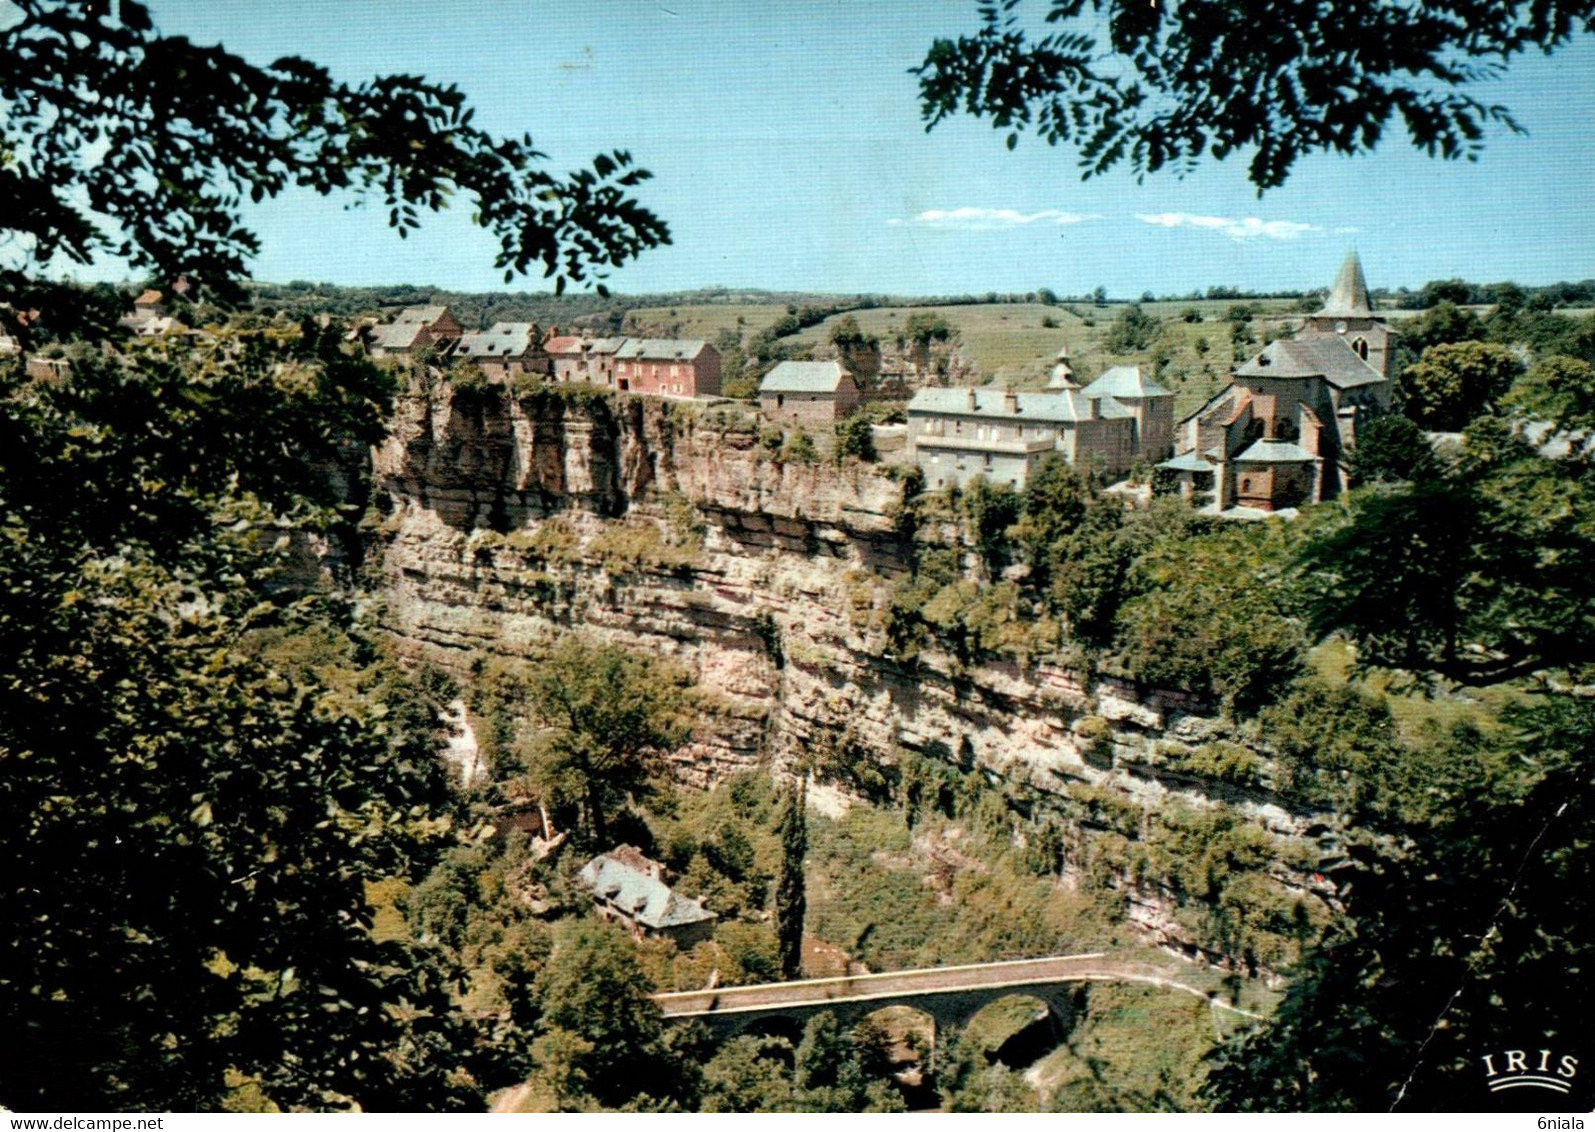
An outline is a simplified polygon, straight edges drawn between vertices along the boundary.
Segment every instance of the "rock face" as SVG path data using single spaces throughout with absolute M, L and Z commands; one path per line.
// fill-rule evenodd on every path
M 443 388 L 401 400 L 389 438 L 374 456 L 373 486 L 386 519 L 367 560 L 380 573 L 388 626 L 414 653 L 462 671 L 477 654 L 535 657 L 558 633 L 577 627 L 630 647 L 671 657 L 724 700 L 725 708 L 676 759 L 681 778 L 703 784 L 769 756 L 779 761 L 822 747 L 887 760 L 906 748 L 1046 793 L 1066 795 L 1071 785 L 1110 791 L 1144 809 L 1175 800 L 1197 808 L 1222 799 L 1286 842 L 1304 842 L 1314 818 L 1290 813 L 1265 793 L 1165 774 L 1160 754 L 1228 737 L 1230 728 L 1189 697 L 1080 676 L 1057 664 L 986 663 L 969 666 L 930 651 L 906 663 L 893 658 L 868 616 L 885 603 L 885 580 L 908 570 L 913 544 L 901 524 L 903 485 L 872 465 L 777 460 L 746 412 L 543 389 L 516 398 L 497 388 L 467 392 Z M 1299 874 L 1279 880 L 1300 893 L 1311 887 Z M 1155 900 L 1141 916 L 1156 928 L 1161 915 Z

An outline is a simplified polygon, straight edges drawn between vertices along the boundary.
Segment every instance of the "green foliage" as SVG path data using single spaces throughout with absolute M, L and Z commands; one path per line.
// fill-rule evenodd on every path
M 812 464 L 820 462 L 820 454 L 812 438 L 799 426 L 786 436 L 780 447 L 776 457 L 780 463 Z
M 1164 764 L 1169 770 L 1244 787 L 1255 787 L 1261 785 L 1263 764 L 1261 758 L 1248 748 L 1240 744 L 1224 741 L 1217 741 L 1166 759 Z
M 935 1077 L 938 1090 L 942 1093 L 945 1110 L 953 1112 L 993 1112 L 1000 1113 L 1035 1112 L 1040 1110 L 1040 1098 L 1021 1076 L 1001 1064 L 992 1064 L 977 1043 L 968 1040 L 967 1033 L 950 1032 L 940 1036 L 935 1059 Z
M 1282 579 L 1286 562 L 1283 532 L 1260 524 L 1193 537 L 1165 537 L 1152 544 L 1132 567 L 1130 583 L 1136 593 L 1118 612 L 1115 641 L 1118 659 L 1134 678 L 1156 686 L 1173 687 L 1214 696 L 1230 709 L 1247 712 L 1271 700 L 1300 670 L 1305 642 L 1301 628 L 1290 614 L 1289 597 Z
M 952 341 L 957 332 L 942 316 L 925 312 L 915 312 L 905 320 L 903 331 L 904 340 L 922 352 L 928 350 L 932 343 Z
M 471 394 L 486 391 L 489 385 L 487 374 L 476 364 L 468 362 L 451 367 L 448 372 L 448 377 L 456 392 Z
M 1390 823 L 1374 834 L 1353 838 L 1348 872 L 1337 875 L 1347 915 L 1309 956 L 1270 1023 L 1221 1051 L 1209 1076 L 1207 1094 L 1220 1109 L 1283 1111 L 1474 1110 L 1485 1100 L 1479 1069 L 1480 1035 L 1511 1033 L 1523 1049 L 1554 1048 L 1580 1031 L 1594 1006 L 1588 982 L 1577 975 L 1595 945 L 1587 849 L 1595 835 L 1591 767 L 1595 765 L 1595 733 L 1586 701 L 1554 695 L 1531 707 L 1506 713 L 1509 730 L 1496 741 L 1507 776 L 1487 790 L 1469 782 L 1430 784 L 1438 792 L 1421 824 Z
M 803 928 L 806 903 L 804 873 L 807 844 L 805 809 L 806 780 L 800 780 L 791 787 L 783 806 L 779 831 L 782 848 L 781 867 L 775 894 L 775 916 L 782 978 L 792 979 L 801 975 Z
M 1402 322 L 1400 340 L 1403 346 L 1420 355 L 1435 346 L 1482 340 L 1486 335 L 1484 323 L 1471 312 L 1461 309 L 1449 300 L 1442 300 L 1418 317 Z
M 446 964 L 399 941 L 379 942 L 370 934 L 366 883 L 420 872 L 449 835 L 452 807 L 434 750 L 440 682 L 406 680 L 361 633 L 348 637 L 349 611 L 331 599 L 299 599 L 284 583 L 291 534 L 337 529 L 336 497 L 311 464 L 378 435 L 386 381 L 364 364 L 338 357 L 278 366 L 306 344 L 251 340 L 223 361 L 176 360 L 155 349 L 132 363 L 85 357 L 65 386 L 24 386 L 14 370 L 0 376 L 0 432 L 8 456 L 0 467 L 0 757 L 8 767 L 0 802 L 0 846 L 27 883 L 1 896 L 0 1013 L 21 1041 L 4 1074 L 7 1101 L 33 1108 L 85 1103 L 107 1110 L 218 1107 L 233 1069 L 280 1106 L 459 1107 L 478 1104 L 483 1035 L 448 1009 Z M 301 633 L 318 642 L 299 657 L 283 646 Z
M 588 544 L 588 553 L 599 560 L 610 573 L 621 574 L 648 571 L 688 571 L 702 560 L 702 536 L 689 530 L 685 536 L 676 535 L 669 539 L 662 533 L 657 523 L 647 519 L 636 519 L 607 524 Z
M 1020 519 L 1010 533 L 1024 552 L 1032 581 L 1045 596 L 1050 607 L 1076 639 L 1096 646 L 1111 639 L 1114 616 L 1124 597 L 1127 573 L 1140 539 L 1139 531 L 1126 527 L 1123 506 L 1094 492 L 1084 477 L 1055 454 L 1047 457 L 1025 485 Z
M 1316 634 L 1339 630 L 1357 645 L 1361 663 L 1443 674 L 1452 679 L 1487 681 L 1532 668 L 1587 665 L 1595 628 L 1587 579 L 1595 565 L 1595 482 L 1577 449 L 1565 457 L 1543 457 L 1523 435 L 1488 417 L 1470 426 L 1462 466 L 1438 482 L 1368 489 L 1316 514 L 1298 558 L 1309 623 Z
M 1432 446 L 1417 424 L 1408 417 L 1391 415 L 1374 419 L 1359 429 L 1354 450 L 1349 455 L 1348 461 L 1353 482 L 1359 486 L 1378 483 L 1428 481 L 1440 476 L 1441 466 Z
M 565 1081 L 583 1081 L 594 1098 L 611 1107 L 645 1096 L 657 1099 L 669 1098 L 676 1090 L 676 1076 L 663 1044 L 659 1009 L 650 997 L 653 991 L 638 962 L 633 941 L 620 928 L 602 922 L 573 923 L 560 933 L 548 961 L 536 978 L 536 993 L 542 1008 L 543 1038 L 558 1042 Z
M 420 209 L 441 210 L 451 198 L 466 197 L 478 222 L 497 238 L 506 281 L 537 267 L 563 285 L 597 278 L 670 237 L 663 222 L 626 195 L 649 176 L 624 151 L 607 152 L 565 180 L 550 174 L 529 137 L 497 139 L 471 124 L 472 111 L 457 88 L 406 75 L 381 76 L 356 85 L 335 81 L 325 68 L 292 56 L 260 68 L 226 51 L 159 34 L 144 4 L 126 0 L 110 20 L 93 7 L 60 0 L 31 0 L 0 34 L 0 52 L 11 62 L 0 82 L 0 150 L 16 158 L 0 168 L 0 194 L 13 204 L 0 224 L 39 266 L 58 257 L 87 265 L 102 255 L 123 255 L 167 281 L 189 272 L 206 286 L 232 295 L 259 240 L 239 222 L 241 197 L 272 198 L 292 187 L 344 192 L 379 202 L 402 237 L 418 225 Z M 115 88 L 116 99 L 97 98 L 96 92 Z M 148 144 L 119 144 L 136 134 Z M 18 282 L 8 271 L 5 291 Z
M 1306 804 L 1333 804 L 1341 813 L 1357 814 L 1380 798 L 1379 781 L 1404 755 L 1387 705 L 1355 689 L 1306 679 L 1259 715 L 1262 734 L 1276 754 L 1275 790 L 1287 797 Z
M 1466 27 L 1441 10 L 1413 12 L 1406 4 L 1382 1 L 1360 12 L 1354 34 L 1408 45 L 1405 50 L 1370 57 L 1342 50 L 1351 30 L 1338 11 L 1306 7 L 1259 27 L 1246 11 L 1207 0 L 1127 19 L 1109 3 L 1048 3 L 1045 25 L 1018 3 L 986 6 L 976 34 L 934 40 L 919 68 L 921 113 L 929 128 L 960 113 L 987 120 L 1006 133 L 1010 150 L 1027 129 L 1049 143 L 1074 146 L 1085 176 L 1099 175 L 1125 162 L 1137 178 L 1163 169 L 1188 170 L 1200 159 L 1250 152 L 1248 176 L 1260 191 L 1283 185 L 1299 159 L 1320 152 L 1360 154 L 1372 151 L 1394 120 L 1405 126 L 1411 144 L 1433 157 L 1476 157 L 1490 123 L 1515 124 L 1506 108 L 1474 99 L 1464 84 L 1475 68 L 1536 49 L 1548 52 L 1569 42 L 1588 19 L 1588 8 L 1573 3 L 1544 14 L 1522 0 L 1492 0 L 1471 13 Z M 1276 87 L 1284 74 L 1311 76 L 1283 100 Z
M 1112 354 L 1127 354 L 1147 350 L 1161 328 L 1161 321 L 1147 314 L 1136 304 L 1130 304 L 1120 309 L 1109 328 L 1102 347 Z
M 1590 362 L 1563 356 L 1552 356 L 1543 359 L 1530 368 L 1514 385 L 1505 399 L 1505 406 L 1530 421 L 1551 423 L 1557 430 L 1584 432 L 1595 430 L 1595 368 Z
M 540 726 L 520 750 L 532 785 L 551 807 L 580 809 L 580 827 L 592 845 L 601 850 L 610 848 L 607 831 L 612 819 L 632 798 L 646 799 L 658 785 L 664 754 L 682 744 L 687 737 L 690 702 L 684 677 L 662 662 L 609 645 L 591 644 L 575 635 L 564 637 L 511 694 L 519 698 Z
M 878 339 L 865 337 L 855 317 L 849 313 L 836 320 L 829 335 L 830 342 L 843 352 L 865 348 L 878 343 Z
M 835 457 L 839 463 L 850 456 L 866 462 L 875 462 L 878 458 L 870 419 L 862 415 L 853 415 L 835 425 Z
M 1001 572 L 1009 529 L 1018 518 L 1021 498 L 1009 484 L 994 486 L 982 476 L 977 476 L 964 490 L 958 500 L 969 535 L 989 577 L 995 578 Z
M 1425 428 L 1442 431 L 1456 431 L 1497 402 L 1523 371 L 1523 367 L 1511 351 L 1502 346 L 1478 341 L 1432 346 L 1400 376 L 1406 414 Z

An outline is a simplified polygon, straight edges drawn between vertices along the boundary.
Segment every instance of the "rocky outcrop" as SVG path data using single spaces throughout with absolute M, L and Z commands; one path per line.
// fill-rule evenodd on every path
M 893 657 L 870 620 L 885 601 L 885 579 L 907 571 L 913 544 L 901 522 L 903 484 L 873 465 L 784 461 L 776 457 L 748 411 L 543 389 L 516 398 L 499 389 L 459 393 L 446 388 L 402 400 L 389 439 L 375 454 L 373 485 L 386 518 L 368 560 L 380 572 L 388 627 L 409 649 L 462 671 L 477 654 L 534 657 L 561 632 L 576 627 L 679 662 L 725 706 L 676 759 L 684 779 L 704 783 L 768 756 L 778 761 L 821 748 L 888 760 L 904 750 L 924 753 L 1050 795 L 1105 789 L 1144 811 L 1176 800 L 1197 808 L 1222 799 L 1283 841 L 1309 843 L 1315 818 L 1291 813 L 1263 789 L 1206 781 L 1170 771 L 1170 756 L 1231 735 L 1231 727 L 1190 697 L 1084 676 L 1057 662 L 960 664 L 954 657 L 925 651 L 908 662 Z M 1291 872 L 1280 881 L 1305 892 L 1311 882 Z M 1143 920 L 1159 923 L 1156 898 Z

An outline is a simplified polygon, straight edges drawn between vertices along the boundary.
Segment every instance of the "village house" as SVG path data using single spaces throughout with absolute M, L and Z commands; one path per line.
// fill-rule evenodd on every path
M 1172 395 L 1141 375 L 1137 367 L 1116 367 L 1085 391 L 1068 384 L 1041 393 L 996 389 L 921 389 L 907 406 L 909 447 L 928 488 L 963 487 L 978 476 L 994 483 L 1022 487 L 1048 454 L 1058 452 L 1069 465 L 1115 478 L 1124 475 L 1137 460 L 1152 460 L 1167 454 L 1172 427 Z
M 711 937 L 717 917 L 698 900 L 681 896 L 673 892 L 663 879 L 663 866 L 643 855 L 636 847 L 626 845 L 597 856 L 587 863 L 577 876 L 577 882 L 592 894 L 598 914 L 605 920 L 622 924 L 637 937 L 662 936 L 672 939 L 684 950 Z
M 1139 365 L 1110 367 L 1081 392 L 1088 401 L 1101 403 L 1109 400 L 1128 411 L 1132 424 L 1131 446 L 1133 459 L 1153 464 L 1166 458 L 1173 452 L 1173 394 L 1148 378 Z
M 409 357 L 416 351 L 429 346 L 443 353 L 462 337 L 462 328 L 449 309 L 443 306 L 405 308 L 391 323 L 379 324 L 371 329 L 370 352 L 373 357 Z
M 491 381 L 506 382 L 515 377 L 535 374 L 545 376 L 550 373 L 550 360 L 542 345 L 540 330 L 534 322 L 498 322 L 486 331 L 470 331 L 462 333 L 452 349 L 452 360 L 476 364 Z
M 720 392 L 721 361 L 718 349 L 703 340 L 647 339 L 627 338 L 615 354 L 615 389 L 625 392 L 683 397 L 718 396 Z
M 1174 457 L 1160 465 L 1166 481 L 1182 494 L 1222 514 L 1240 507 L 1241 513 L 1270 512 L 1323 501 L 1348 489 L 1346 456 L 1355 445 L 1358 425 L 1389 410 L 1391 330 L 1372 310 L 1360 262 L 1354 252 L 1346 260 L 1325 303 L 1293 338 L 1274 341 L 1235 370 L 1232 383 L 1177 426 Z
M 615 355 L 626 339 L 618 337 L 593 338 L 573 335 L 560 335 L 558 327 L 553 327 L 543 347 L 551 362 L 551 377 L 556 383 L 583 382 L 614 389 L 615 385 Z
M 829 426 L 851 414 L 860 402 L 860 388 L 853 375 L 838 361 L 789 361 L 778 363 L 764 378 L 759 387 L 760 409 L 770 418 L 786 422 L 816 426 Z

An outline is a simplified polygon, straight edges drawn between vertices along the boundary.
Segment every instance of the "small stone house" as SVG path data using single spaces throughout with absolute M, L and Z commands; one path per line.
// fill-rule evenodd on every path
M 474 364 L 481 368 L 490 381 L 507 382 L 514 377 L 534 374 L 547 376 L 550 371 L 550 361 L 542 346 L 540 330 L 534 322 L 498 322 L 486 331 L 463 332 L 455 345 L 451 357 L 455 361 Z
M 553 327 L 543 345 L 551 364 L 551 378 L 555 383 L 583 382 L 603 386 L 612 390 L 615 386 L 615 355 L 626 340 L 618 337 L 598 338 L 559 334 L 558 327 Z
M 370 352 L 373 357 L 407 357 L 423 347 L 432 346 L 444 352 L 462 337 L 463 329 L 447 307 L 443 306 L 405 308 L 391 323 L 380 324 L 371 329 Z
M 775 366 L 764 378 L 759 388 L 760 408 L 769 418 L 801 425 L 829 426 L 851 414 L 860 402 L 860 389 L 853 375 L 836 360 L 824 361 L 784 361 Z
M 663 865 L 646 857 L 636 847 L 625 845 L 595 857 L 584 866 L 577 877 L 577 882 L 591 893 L 598 913 L 605 920 L 622 924 L 637 937 L 665 936 L 685 950 L 711 937 L 717 917 L 698 900 L 677 895 L 664 881 Z
M 713 344 L 700 340 L 648 339 L 626 338 L 614 356 L 615 389 L 625 392 L 681 397 L 718 396 L 720 392 L 721 372 L 721 357 Z
M 1082 391 L 1082 396 L 1091 401 L 1101 402 L 1108 398 L 1129 412 L 1133 423 L 1132 445 L 1136 459 L 1156 463 L 1170 456 L 1173 449 L 1174 418 L 1173 413 L 1174 395 L 1148 378 L 1139 365 L 1110 367 Z

